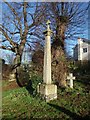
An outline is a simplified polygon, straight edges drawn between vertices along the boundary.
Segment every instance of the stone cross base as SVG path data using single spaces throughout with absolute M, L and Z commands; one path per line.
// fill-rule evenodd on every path
M 51 100 L 57 99 L 57 86 L 53 84 L 39 84 L 37 87 L 37 91 L 46 102 L 49 102 Z

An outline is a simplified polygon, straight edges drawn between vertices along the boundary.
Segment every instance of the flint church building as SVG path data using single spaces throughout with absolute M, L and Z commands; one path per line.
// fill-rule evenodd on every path
M 78 38 L 78 43 L 76 45 L 73 50 L 74 50 L 74 52 L 73 56 L 75 61 L 79 61 L 80 60 L 81 61 L 88 60 L 89 62 L 90 58 L 90 40 L 88 40 L 84 38 Z

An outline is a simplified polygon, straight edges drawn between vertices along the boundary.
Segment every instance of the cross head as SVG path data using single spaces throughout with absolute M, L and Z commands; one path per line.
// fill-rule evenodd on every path
M 50 30 L 50 23 L 51 23 L 49 19 L 46 23 L 47 26 L 47 30 Z
M 75 80 L 75 76 L 74 78 L 73 73 L 69 73 L 69 76 L 67 76 L 67 80 L 70 80 L 70 88 L 73 88 L 73 80 Z

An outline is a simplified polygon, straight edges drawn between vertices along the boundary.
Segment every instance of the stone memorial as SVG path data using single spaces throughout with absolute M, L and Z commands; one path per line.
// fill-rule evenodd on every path
M 14 73 L 11 73 L 9 76 L 9 81 L 16 81 L 16 78 Z
M 45 36 L 45 40 L 44 55 L 44 60 L 43 75 L 43 83 L 38 85 L 37 88 L 37 92 L 41 95 L 43 99 L 45 99 L 46 102 L 51 101 L 49 100 L 57 99 L 57 86 L 53 84 L 52 85 L 51 74 L 51 35 L 52 31 L 50 29 L 50 21 L 48 20 L 46 24 L 47 24 L 47 30 L 43 32 Z
M 67 80 L 70 80 L 70 85 L 69 83 L 71 89 L 72 87 L 73 89 L 73 80 L 75 80 L 75 76 L 74 78 L 73 73 L 69 73 L 69 76 L 67 76 Z

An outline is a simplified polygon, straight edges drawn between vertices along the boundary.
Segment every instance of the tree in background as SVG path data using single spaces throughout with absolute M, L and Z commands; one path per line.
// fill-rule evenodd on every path
M 37 28 L 37 26 L 39 26 L 43 19 L 43 14 L 44 8 L 38 3 L 31 3 L 25 2 L 19 3 L 15 3 L 11 2 L 13 3 L 4 2 L 3 4 L 2 2 L 3 7 L 6 7 L 5 10 L 2 15 L 3 22 L 1 26 L 0 24 L 0 31 L 1 31 L 3 36 L 1 37 L 3 38 L 2 42 L 2 46 L 0 46 L 0 48 L 7 50 L 9 50 L 15 53 L 16 55 L 15 59 L 14 60 L 14 68 L 18 68 L 16 67 L 20 66 L 23 52 L 25 46 L 28 47 L 28 46 L 32 49 L 34 48 L 33 43 L 39 42 L 38 41 L 37 34 L 33 34 L 36 32 L 34 32 Z M 36 35 L 36 38 L 33 37 Z M 39 11 L 42 10 L 42 12 Z M 32 35 L 32 39 L 31 37 Z
M 57 3 L 58 2 L 54 3 L 48 3 L 48 6 L 47 11 L 51 11 L 48 13 L 50 14 L 50 18 L 52 22 L 52 26 L 53 24 L 52 28 L 55 33 L 55 35 L 57 43 L 58 44 L 64 49 L 65 42 L 64 41 L 69 38 L 72 39 L 75 37 L 76 38 L 77 38 L 79 34 L 80 36 L 82 32 L 83 34 L 83 30 L 85 30 L 86 21 L 88 16 L 87 11 L 88 13 L 87 9 L 88 11 L 88 3 L 71 2 L 63 2 Z
M 50 3 L 48 7 L 48 11 L 50 11 L 50 18 L 52 22 L 52 28 L 55 34 L 55 36 L 52 43 L 52 58 L 55 62 L 56 61 L 54 65 L 53 69 L 53 73 L 55 77 L 55 78 L 58 82 L 60 87 L 61 86 L 66 86 L 66 78 L 68 70 L 67 67 L 68 65 L 66 60 L 65 51 L 65 40 L 67 39 L 69 39 L 67 40 L 76 38 L 76 36 L 81 35 L 79 34 L 83 33 L 84 24 L 86 23 L 86 19 L 87 19 L 85 15 L 86 15 L 88 8 L 88 4 L 86 3 L 80 3 L 70 2 L 72 3 L 64 2 L 59 3 L 55 2 L 57 3 Z
M 42 22 L 43 24 L 43 13 L 45 8 L 39 3 L 35 3 L 21 2 L 22 3 L 15 2 L 11 2 L 11 3 L 4 1 L 6 2 L 2 3 L 2 8 L 4 9 L 2 14 L 2 18 L 3 20 L 1 25 L 0 23 L 0 30 L 2 34 L 2 45 L 0 47 L 2 49 L 11 51 L 16 54 L 15 55 L 14 63 L 12 69 L 13 67 L 13 72 L 15 75 L 16 80 L 19 86 L 21 86 L 20 80 L 21 68 L 21 64 L 23 52 L 26 46 L 27 50 L 29 47 L 30 53 L 32 49 L 33 51 L 35 46 L 34 44 L 40 42 L 40 38 L 38 39 L 39 36 L 42 37 L 39 35 L 37 35 L 38 27 Z M 24 77 L 26 74 L 24 71 L 25 74 Z M 22 71 L 23 73 L 23 70 Z

